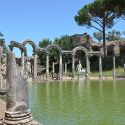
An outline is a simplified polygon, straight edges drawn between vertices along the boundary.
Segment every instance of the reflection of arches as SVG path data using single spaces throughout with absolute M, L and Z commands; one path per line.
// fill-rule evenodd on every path
M 50 44 L 52 45 L 48 45 L 46 48 L 46 75 L 48 80 L 49 78 L 49 51 L 51 48 L 55 48 L 59 50 L 60 54 L 60 56 L 59 61 L 60 59 L 59 64 L 59 75 L 61 80 L 62 78 L 62 50 L 59 46 L 55 44 Z

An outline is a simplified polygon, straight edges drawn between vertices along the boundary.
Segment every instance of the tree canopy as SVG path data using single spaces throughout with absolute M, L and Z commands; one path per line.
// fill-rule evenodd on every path
M 7 53 L 7 48 L 5 44 L 4 34 L 3 36 L 2 32 L 0 32 L 0 43 L 3 47 L 3 53 Z
M 45 48 L 52 43 L 49 39 L 45 38 L 43 39 L 39 42 L 39 47 L 41 48 Z M 38 53 L 39 58 L 40 60 L 40 64 L 45 65 L 46 63 L 46 57 L 45 53 Z
M 63 49 L 61 50 L 72 50 L 73 49 L 73 45 L 72 38 L 70 36 L 66 35 L 63 36 L 59 37 L 61 38 L 55 38 L 54 43 L 58 45 Z
M 59 38 L 55 38 L 54 43 L 58 45 L 58 47 L 59 45 L 61 49 L 64 50 L 72 50 L 73 48 L 73 42 L 71 37 L 67 35 L 64 35 Z M 71 62 L 71 58 L 72 60 L 71 55 L 65 54 L 63 56 L 63 62 L 69 62 L 67 63 Z
M 46 39 L 42 39 L 39 43 L 39 47 L 44 48 L 45 48 L 52 43 L 49 39 L 45 38 Z
M 125 0 L 104 0 L 104 4 L 105 4 L 107 9 L 113 12 L 116 12 L 117 14 L 118 19 L 120 17 L 125 20 Z
M 101 42 L 103 38 L 103 36 L 102 32 L 98 31 L 100 32 L 94 32 L 93 34 L 94 38 L 98 40 L 98 42 Z
M 80 9 L 75 17 L 74 16 L 76 23 L 80 26 L 86 26 L 90 28 L 91 27 L 96 29 L 101 32 L 102 32 L 103 36 L 103 41 L 104 53 L 106 56 L 106 50 L 105 37 L 105 33 L 106 29 L 112 28 L 115 23 L 116 15 L 117 17 L 116 12 L 112 11 L 111 11 L 106 7 L 105 0 L 94 0 L 93 2 L 86 5 L 81 9 Z
M 109 41 L 119 40 L 122 39 L 121 36 L 121 32 L 120 31 L 112 30 L 111 32 L 110 30 L 106 36 L 106 40 Z

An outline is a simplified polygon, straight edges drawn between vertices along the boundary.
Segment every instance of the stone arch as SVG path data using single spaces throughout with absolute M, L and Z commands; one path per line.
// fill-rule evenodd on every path
M 86 48 L 82 46 L 77 46 L 79 47 L 75 47 L 72 51 L 72 55 L 75 55 L 76 51 L 81 50 L 83 50 L 87 56 L 88 54 L 88 52 Z
M 48 80 L 49 78 L 49 51 L 51 48 L 55 48 L 59 50 L 60 54 L 59 63 L 59 76 L 61 80 L 62 78 L 62 50 L 58 45 L 54 44 L 51 44 L 47 46 L 46 49 L 46 75 Z
M 9 47 L 11 51 L 12 51 L 15 46 L 17 48 L 24 51 L 25 49 L 25 47 L 23 46 L 24 45 L 16 41 L 10 41 L 10 43 Z
M 57 48 L 58 49 L 60 53 L 62 53 L 62 49 L 57 45 L 55 44 L 51 44 L 46 47 L 46 52 L 47 52 L 52 48 Z
M 72 78 L 76 77 L 75 76 L 75 55 L 76 51 L 81 50 L 85 52 L 86 58 L 86 75 L 88 78 L 88 74 L 90 71 L 90 66 L 89 57 L 89 53 L 86 48 L 82 46 L 77 46 L 79 47 L 75 47 L 72 51 Z
M 16 58 L 16 61 L 19 66 L 22 66 L 22 52 L 25 51 L 25 48 L 22 43 L 20 43 L 16 41 L 13 40 L 11 41 L 10 42 L 9 48 L 12 52 L 14 48 L 18 48 L 20 52 L 21 56 L 21 60 L 18 58 Z
M 23 42 L 23 43 L 24 48 L 26 44 L 30 44 L 32 47 L 35 53 L 36 51 L 37 53 L 37 46 L 36 45 L 32 40 L 28 39 L 24 41 Z
M 34 60 L 32 70 L 33 68 L 33 78 L 36 79 L 37 77 L 37 46 L 36 45 L 32 40 L 28 39 L 24 41 L 22 42 L 24 43 L 22 43 L 25 48 L 26 44 L 30 44 L 32 46 L 34 53 Z M 23 65 L 24 65 L 24 53 L 23 55 Z M 24 67 L 24 66 L 23 66 L 23 67 Z

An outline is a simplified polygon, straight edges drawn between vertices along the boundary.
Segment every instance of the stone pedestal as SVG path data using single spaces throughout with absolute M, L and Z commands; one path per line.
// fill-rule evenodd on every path
M 28 95 L 28 86 L 26 80 L 23 75 L 23 74 L 19 72 L 17 68 L 14 54 L 11 52 L 10 51 L 7 55 L 7 88 L 6 106 L 5 116 L 2 122 L 2 125 L 40 125 L 39 123 L 34 120 L 30 112 L 29 106 Z

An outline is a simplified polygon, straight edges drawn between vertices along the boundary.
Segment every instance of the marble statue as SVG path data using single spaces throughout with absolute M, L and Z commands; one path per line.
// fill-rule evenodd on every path
M 86 71 L 82 66 L 82 65 L 80 61 L 79 62 L 77 66 L 78 72 L 79 74 L 87 72 Z

